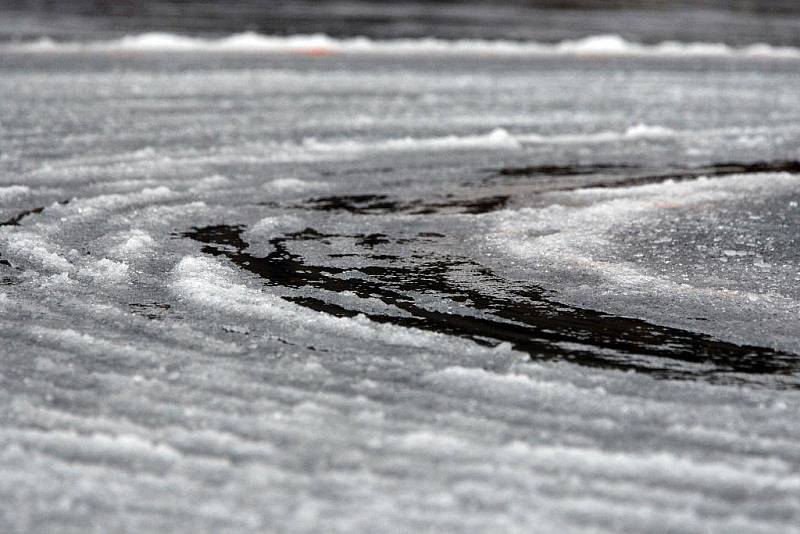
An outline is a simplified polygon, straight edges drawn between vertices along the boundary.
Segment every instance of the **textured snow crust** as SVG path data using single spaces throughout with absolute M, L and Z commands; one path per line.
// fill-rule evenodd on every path
M 796 532 L 800 519 L 800 394 L 797 372 L 731 385 L 585 366 L 428 329 L 377 320 L 373 317 L 410 318 L 408 301 L 434 312 L 479 316 L 472 288 L 498 298 L 535 284 L 555 301 L 646 320 L 731 342 L 800 353 L 797 228 L 800 181 L 797 172 L 748 172 L 620 185 L 617 172 L 647 174 L 731 163 L 800 159 L 800 77 L 794 67 L 746 59 L 596 62 L 592 59 L 505 58 L 267 57 L 231 53 L 224 61 L 192 42 L 193 56 L 150 53 L 109 58 L 86 45 L 71 56 L 48 52 L 0 54 L 0 452 L 0 532 L 35 532 Z M 423 266 L 422 283 L 437 275 L 440 262 L 449 264 L 447 283 L 466 290 L 461 301 L 422 285 L 392 302 L 381 294 L 304 287 L 295 279 L 377 281 L 380 269 Z M 287 279 L 259 263 L 282 245 L 306 266 Z M 561 344 L 574 352 L 601 350 L 576 337 Z M 471 278 L 475 263 L 498 274 L 495 279 Z M 312 298 L 331 306 L 315 310 Z

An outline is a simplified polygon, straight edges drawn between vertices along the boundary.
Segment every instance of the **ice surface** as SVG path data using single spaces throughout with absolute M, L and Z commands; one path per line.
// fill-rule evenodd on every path
M 800 351 L 799 326 L 796 319 L 800 306 L 800 294 L 794 289 L 800 267 L 797 256 L 783 254 L 794 240 L 793 222 L 798 214 L 792 206 L 800 190 L 800 178 L 795 174 L 751 174 L 627 188 L 603 189 L 586 188 L 572 193 L 551 195 L 551 203 L 542 208 L 527 208 L 498 214 L 497 226 L 488 239 L 500 250 L 524 259 L 521 267 L 572 302 L 599 302 L 619 313 L 631 312 L 688 326 L 698 317 L 714 321 L 708 328 L 742 342 L 764 340 L 764 332 L 771 332 L 770 344 L 796 352 Z
M 254 35 L 212 41 L 161 35 L 97 44 L 3 45 L 0 70 L 0 532 L 38 532 L 796 532 L 800 519 L 800 368 L 797 221 L 800 214 L 800 77 L 794 63 L 763 59 L 789 53 L 690 45 L 639 46 L 612 37 L 565 44 L 265 38 Z M 310 51 L 313 57 L 251 51 Z

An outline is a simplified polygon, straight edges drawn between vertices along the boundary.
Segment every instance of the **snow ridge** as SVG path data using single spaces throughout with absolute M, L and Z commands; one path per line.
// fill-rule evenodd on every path
M 428 55 L 578 56 L 711 57 L 739 57 L 773 59 L 800 59 L 800 49 L 793 47 L 783 47 L 760 43 L 737 47 L 723 43 L 667 41 L 655 44 L 643 44 L 627 40 L 621 36 L 612 34 L 596 35 L 553 43 L 530 41 L 469 39 L 448 40 L 434 37 L 378 40 L 365 37 L 336 38 L 321 34 L 279 36 L 245 32 L 219 38 L 205 38 L 158 32 L 124 36 L 114 40 L 89 42 L 58 42 L 46 37 L 34 41 L 6 44 L 0 50 L 20 52 L 141 52 L 266 53 L 296 53 L 316 55 L 340 54 Z

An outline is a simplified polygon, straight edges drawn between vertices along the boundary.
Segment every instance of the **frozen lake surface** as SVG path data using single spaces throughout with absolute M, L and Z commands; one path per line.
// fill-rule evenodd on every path
M 674 44 L 641 46 L 613 36 L 551 45 L 479 41 L 264 39 L 254 34 L 209 41 L 159 34 L 93 44 L 0 44 L 0 531 L 15 532 L 797 532 L 800 521 L 800 233 L 800 53 L 794 48 Z

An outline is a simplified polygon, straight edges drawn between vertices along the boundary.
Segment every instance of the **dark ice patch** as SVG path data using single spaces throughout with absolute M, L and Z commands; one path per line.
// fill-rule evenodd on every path
M 589 175 L 607 172 L 618 172 L 624 170 L 636 169 L 636 166 L 617 164 L 595 164 L 593 165 L 541 165 L 517 167 L 506 167 L 493 171 L 494 175 L 509 177 L 526 177 L 549 176 L 568 176 Z
M 263 278 L 267 284 L 293 289 L 316 289 L 333 292 L 348 292 L 363 298 L 377 299 L 387 305 L 383 312 L 343 306 L 317 297 L 303 296 L 283 298 L 307 308 L 339 317 L 353 317 L 361 313 L 373 321 L 466 338 L 486 347 L 506 342 L 535 359 L 564 360 L 587 366 L 641 372 L 658 378 L 697 380 L 722 383 L 770 384 L 774 387 L 799 388 L 800 384 L 793 380 L 800 368 L 798 356 L 762 347 L 737 345 L 702 334 L 653 324 L 642 320 L 615 316 L 554 302 L 541 287 L 529 286 L 520 291 L 518 282 L 503 279 L 471 260 L 434 253 L 416 246 L 417 238 L 391 239 L 392 243 L 407 243 L 408 254 L 391 266 L 368 264 L 369 254 L 359 255 L 359 262 L 347 267 L 311 263 L 292 249 L 292 243 L 311 240 L 323 241 L 335 238 L 365 239 L 364 235 L 348 236 L 322 233 L 310 228 L 271 239 L 272 252 L 262 257 L 247 253 L 249 246 L 242 238 L 244 226 L 195 227 L 180 235 L 204 244 L 202 251 L 207 254 L 225 257 L 239 267 Z M 460 304 L 457 311 L 444 311 L 418 304 L 418 295 L 431 295 Z M 774 381 L 758 379 L 767 375 L 784 375 L 787 380 L 777 385 Z
M 163 319 L 171 308 L 170 304 L 154 302 L 149 303 L 130 303 L 129 308 L 132 313 L 145 317 L 151 320 L 158 320 Z
M 747 163 L 735 162 L 714 163 L 707 166 L 661 170 L 649 169 L 635 165 L 619 164 L 606 164 L 559 166 L 549 165 L 514 167 L 505 167 L 490 171 L 486 181 L 493 183 L 507 179 L 527 179 L 588 176 L 601 175 L 608 178 L 601 181 L 591 182 L 591 187 L 607 188 L 626 187 L 673 181 L 684 181 L 703 177 L 720 177 L 741 174 L 770 173 L 786 172 L 791 173 L 800 173 L 800 161 L 792 160 L 778 160 L 776 161 L 760 161 Z M 587 184 L 567 182 L 560 184 L 556 180 L 548 190 L 568 191 L 586 187 Z
M 313 198 L 290 207 L 322 211 L 341 211 L 363 215 L 402 214 L 418 215 L 425 214 L 479 214 L 504 208 L 509 198 L 508 194 L 474 198 L 460 198 L 448 195 L 442 200 L 438 201 L 422 200 L 407 200 L 392 198 L 386 195 L 369 194 L 371 195 L 354 195 L 332 196 Z

